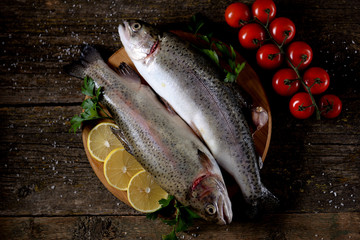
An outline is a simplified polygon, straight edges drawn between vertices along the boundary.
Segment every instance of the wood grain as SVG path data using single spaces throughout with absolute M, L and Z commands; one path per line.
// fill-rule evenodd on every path
M 308 214 L 298 214 L 286 214 L 266 215 L 260 220 L 249 222 L 239 222 L 226 226 L 212 225 L 210 229 L 206 221 L 199 221 L 188 231 L 179 234 L 180 239 L 215 240 L 219 240 L 219 232 L 221 232 L 221 237 L 225 239 L 263 239 L 280 240 L 291 239 L 295 240 L 310 239 L 332 239 L 336 240 L 349 239 L 360 239 L 360 234 L 358 225 L 352 224 L 360 221 L 360 213 L 344 213 Z M 26 239 L 126 239 L 137 239 L 148 240 L 161 239 L 162 235 L 170 232 L 172 229 L 159 221 L 150 221 L 144 217 L 124 216 L 76 216 L 74 217 L 51 217 L 35 218 L 31 217 L 17 218 L 10 218 L 0 217 L 0 223 L 2 227 L 0 234 L 0 239 L 11 239 L 7 236 L 14 236 L 17 240 Z M 310 220 L 312 224 L 307 224 Z
M 277 0 L 277 16 L 289 17 L 296 25 L 296 40 L 306 41 L 313 48 L 314 54 L 312 65 L 325 68 L 329 72 L 331 84 L 327 92 L 339 95 L 343 102 L 343 111 L 338 119 L 316 121 L 312 118 L 304 121 L 294 119 L 288 111 L 288 99 L 276 95 L 272 90 L 271 81 L 274 71 L 264 71 L 256 65 L 255 52 L 242 49 L 238 42 L 238 29 L 229 28 L 223 19 L 225 7 L 233 1 L 212 1 L 176 0 L 159 1 L 125 0 L 112 1 L 60 0 L 19 1 L 3 0 L 0 4 L 0 208 L 0 239 L 158 239 L 170 229 L 159 221 L 150 221 L 112 195 L 97 178 L 88 161 L 82 145 L 81 134 L 69 133 L 69 119 L 81 111 L 80 105 L 84 98 L 80 91 L 82 81 L 68 76 L 63 70 L 63 66 L 77 59 L 84 44 L 97 45 L 104 54 L 105 59 L 122 46 L 116 30 L 121 19 L 139 18 L 165 29 L 185 29 L 192 15 L 199 12 L 209 19 L 211 29 L 216 37 L 232 45 L 247 60 L 261 80 L 269 100 L 273 122 L 271 143 L 261 175 L 265 185 L 281 199 L 281 206 L 277 213 L 266 215 L 255 221 L 235 219 L 231 225 L 223 227 L 196 221 L 196 228 L 184 234 L 184 239 L 322 239 L 359 239 L 360 186 L 360 70 L 360 28 L 359 1 Z M 254 1 L 244 0 L 248 5 Z

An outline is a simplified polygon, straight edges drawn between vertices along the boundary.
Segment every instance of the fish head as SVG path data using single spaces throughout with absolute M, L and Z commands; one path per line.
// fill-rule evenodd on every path
M 212 175 L 208 176 L 202 176 L 195 180 L 192 187 L 190 195 L 190 204 L 198 214 L 206 220 L 217 223 L 221 225 L 228 224 L 232 221 L 233 212 L 232 214 L 231 202 L 228 195 L 227 190 L 223 181 L 222 178 Z
M 132 60 L 144 60 L 154 55 L 159 48 L 160 38 L 161 32 L 152 26 L 141 21 L 135 20 L 124 20 L 122 24 L 120 24 L 118 28 L 120 39 L 127 53 Z

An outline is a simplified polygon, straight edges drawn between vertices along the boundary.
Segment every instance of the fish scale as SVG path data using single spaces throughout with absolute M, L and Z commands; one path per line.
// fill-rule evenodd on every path
M 173 34 L 166 32 L 161 32 L 153 26 L 140 21 L 132 20 L 126 21 L 119 25 L 119 33 L 123 46 L 139 72 L 145 80 L 174 110 L 199 136 L 206 143 L 219 165 L 232 175 L 238 184 L 246 201 L 252 208 L 253 214 L 257 212 L 259 208 L 266 208 L 276 206 L 278 200 L 261 182 L 259 170 L 259 156 L 257 155 L 250 130 L 242 110 L 246 104 L 241 94 L 231 84 L 222 82 L 220 69 L 189 44 L 183 41 Z M 148 46 L 158 46 L 154 49 L 149 50 Z M 136 24 L 137 28 L 132 27 Z
M 168 111 L 148 85 L 142 84 L 138 75 L 128 66 L 124 63 L 120 65 L 118 73 L 114 72 L 101 58 L 99 54 L 94 48 L 86 47 L 83 52 L 81 61 L 67 67 L 67 72 L 75 76 L 82 77 L 89 76 L 94 80 L 96 88 L 103 87 L 103 97 L 102 102 L 109 110 L 120 130 L 113 130 L 123 144 L 126 150 L 130 152 L 143 167 L 147 171 L 151 174 L 160 186 L 184 205 L 192 207 L 199 215 L 208 220 L 223 224 L 230 223 L 232 219 L 232 213 L 231 204 L 219 166 L 207 148 L 180 117 Z

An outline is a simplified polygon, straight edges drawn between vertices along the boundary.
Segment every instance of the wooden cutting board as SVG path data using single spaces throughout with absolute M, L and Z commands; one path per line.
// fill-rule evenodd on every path
M 257 151 L 264 161 L 267 154 L 271 138 L 272 122 L 270 107 L 265 92 L 259 79 L 256 73 L 249 64 L 246 64 L 244 69 L 241 72 L 236 82 L 251 96 L 254 106 L 261 106 L 268 112 L 269 118 L 268 123 L 259 130 L 255 132 L 254 137 L 253 135 L 255 146 Z M 119 190 L 108 184 L 105 178 L 103 170 L 103 164 L 92 158 L 87 148 L 87 138 L 90 131 L 96 124 L 96 123 L 83 125 L 82 136 L 84 146 L 87 157 L 95 173 L 99 179 L 112 194 L 120 200 L 128 205 L 130 205 L 127 198 L 127 192 Z M 136 68 L 122 47 L 112 55 L 108 60 L 109 65 L 113 67 L 119 66 L 121 62 L 125 62 L 134 69 Z M 196 44 L 199 44 L 192 34 L 185 33 L 180 31 L 172 31 L 185 40 L 187 40 Z M 245 61 L 245 59 L 237 53 L 237 62 L 241 63 Z

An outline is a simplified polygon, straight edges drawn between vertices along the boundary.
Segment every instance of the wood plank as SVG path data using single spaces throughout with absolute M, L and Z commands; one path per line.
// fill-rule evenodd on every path
M 192 15 L 200 10 L 213 23 L 214 29 L 223 40 L 230 43 L 251 62 L 251 66 L 256 67 L 254 53 L 245 51 L 240 47 L 237 38 L 237 31 L 226 26 L 223 19 L 225 4 L 220 1 L 212 1 L 211 4 L 202 2 L 192 1 L 187 2 L 185 8 L 164 8 L 160 2 L 152 3 L 151 8 L 144 8 L 139 0 L 133 2 L 123 1 L 116 2 L 110 1 L 104 1 L 97 3 L 96 7 L 85 1 L 68 1 L 64 2 L 54 1 L 24 2 L 20 7 L 18 2 L 6 0 L 0 3 L 1 28 L 0 41 L 5 50 L 0 57 L 2 63 L 0 67 L 0 104 L 68 103 L 81 102 L 82 97 L 79 91 L 81 84 L 78 80 L 67 76 L 62 69 L 64 65 L 76 59 L 82 46 L 86 43 L 100 45 L 108 55 L 113 52 L 121 46 L 117 32 L 117 26 L 121 18 L 133 18 L 140 15 L 143 19 L 153 23 L 157 23 L 164 27 L 176 29 L 183 27 Z M 358 95 L 353 92 L 353 84 L 359 87 L 360 72 L 356 71 L 359 60 L 359 37 L 360 31 L 357 26 L 360 21 L 355 3 L 339 4 L 334 1 L 318 3 L 314 0 L 304 2 L 283 0 L 278 2 L 279 14 L 283 16 L 289 16 L 296 23 L 297 29 L 296 39 L 308 41 L 313 48 L 315 53 L 314 64 L 324 67 L 329 71 L 332 81 L 330 88 L 340 92 L 343 97 L 354 97 Z M 266 71 L 261 77 L 266 84 L 271 77 Z M 184 1 L 172 0 L 172 6 L 182 5 Z M 267 86 L 266 90 L 271 92 L 271 86 Z M 263 72 L 260 68 L 255 68 L 256 71 Z M 333 24 L 329 24 L 329 15 Z M 350 81 L 341 81 L 344 77 Z
M 86 158 L 82 143 L 80 134 L 69 133 L 69 121 L 72 116 L 81 111 L 80 107 L 25 107 L 21 108 L 0 108 L 0 129 L 1 133 L 0 142 L 1 161 L 0 176 L 0 211 L 1 215 L 75 215 L 107 213 L 112 214 L 128 214 L 137 215 L 138 213 L 113 197 L 102 185 L 93 172 Z
M 251 222 L 235 222 L 227 226 L 221 226 L 208 223 L 204 221 L 196 221 L 193 227 L 186 232 L 179 234 L 180 239 L 214 240 L 221 239 L 272 239 L 276 240 L 287 239 L 332 239 L 336 240 L 345 239 L 360 239 L 360 233 L 358 227 L 360 223 L 360 213 L 354 212 L 352 213 L 302 214 L 290 214 L 268 215 L 259 220 Z M 0 217 L 0 238 L 4 240 L 9 239 L 90 239 L 141 239 L 146 240 L 161 239 L 161 236 L 170 232 L 171 228 L 158 220 L 154 221 L 141 216 L 136 217 L 132 216 L 83 216 L 79 217 L 24 217 L 20 218 L 6 217 Z

